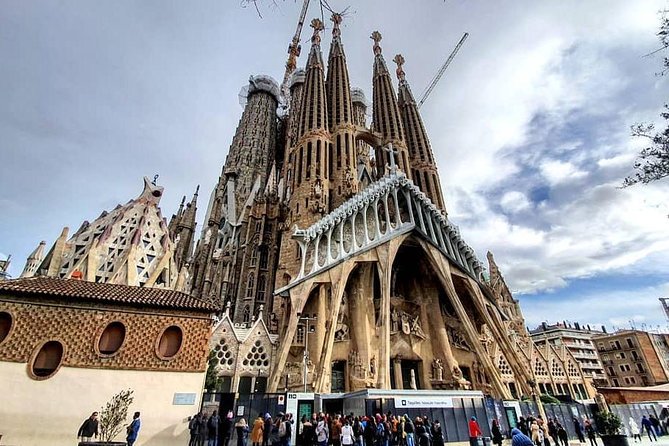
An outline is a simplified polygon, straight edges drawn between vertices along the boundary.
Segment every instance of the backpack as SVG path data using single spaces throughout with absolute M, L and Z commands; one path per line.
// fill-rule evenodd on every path
M 381 439 L 384 438 L 385 430 L 383 423 L 384 422 L 380 422 L 377 424 L 376 433 L 377 438 Z

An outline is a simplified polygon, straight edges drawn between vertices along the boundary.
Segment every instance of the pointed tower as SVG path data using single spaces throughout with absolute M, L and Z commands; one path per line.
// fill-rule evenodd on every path
M 371 38 L 374 42 L 373 50 L 375 55 L 373 73 L 373 115 L 372 130 L 380 134 L 384 146 L 392 144 L 396 165 L 411 179 L 408 152 L 404 136 L 404 132 L 397 100 L 390 75 L 379 44 L 382 38 L 378 31 L 373 31 Z M 375 153 L 378 177 L 382 176 L 386 165 L 392 165 L 389 151 L 377 149 Z
M 173 241 L 176 237 L 177 227 L 182 217 L 184 209 L 186 197 L 185 194 L 182 198 L 179 208 L 176 214 L 173 214 L 169 222 L 168 227 L 169 233 Z
M 344 51 L 341 39 L 340 25 L 342 21 L 342 16 L 335 12 L 331 18 L 334 24 L 332 33 L 333 37 L 329 54 L 326 86 L 328 111 L 328 122 L 332 141 L 328 155 L 327 174 L 330 184 L 330 210 L 334 209 L 356 193 L 358 188 L 355 136 L 355 128 L 348 70 Z
M 26 264 L 20 278 L 33 277 L 37 271 L 38 267 L 42 262 L 44 258 L 45 249 L 46 241 L 41 241 L 37 248 L 31 253 L 27 259 Z
M 196 224 L 197 201 L 199 190 L 199 184 L 191 201 L 186 205 L 185 209 L 180 208 L 181 217 L 176 225 L 172 240 L 176 245 L 175 250 L 175 260 L 176 264 L 179 269 L 189 262 L 193 249 L 194 237 Z
M 103 212 L 94 222 L 84 222 L 78 231 L 67 241 L 68 231 L 66 227 L 38 269 L 36 274 L 64 278 L 79 278 L 89 281 L 140 286 L 174 288 L 178 272 L 174 260 L 174 245 L 170 239 L 167 224 L 158 206 L 164 189 L 151 182 L 145 176 L 143 192 L 138 197 L 109 212 Z
M 446 211 L 438 172 L 432 149 L 420 114 L 415 100 L 403 70 L 404 58 L 401 54 L 397 54 L 393 60 L 397 65 L 396 73 L 399 80 L 398 101 L 409 154 L 409 161 L 412 179 L 422 192 L 426 194 L 437 208 Z

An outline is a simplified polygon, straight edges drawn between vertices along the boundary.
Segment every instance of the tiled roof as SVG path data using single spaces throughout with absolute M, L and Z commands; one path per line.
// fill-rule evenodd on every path
M 103 283 L 98 283 L 72 279 L 62 279 L 46 277 L 34 277 L 5 281 L 0 281 L 0 294 L 5 293 L 16 295 L 42 295 L 46 297 L 62 297 L 77 301 L 82 301 L 131 305 L 131 306 L 161 308 L 192 310 L 204 312 L 211 312 L 219 310 L 216 306 L 210 302 L 198 299 L 182 292 L 163 289 Z

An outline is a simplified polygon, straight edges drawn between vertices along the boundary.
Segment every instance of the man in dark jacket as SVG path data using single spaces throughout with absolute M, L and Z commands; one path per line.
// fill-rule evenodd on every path
M 89 442 L 93 437 L 97 438 L 99 431 L 98 412 L 93 412 L 89 418 L 84 421 L 78 432 L 77 437 L 82 437 L 82 442 Z

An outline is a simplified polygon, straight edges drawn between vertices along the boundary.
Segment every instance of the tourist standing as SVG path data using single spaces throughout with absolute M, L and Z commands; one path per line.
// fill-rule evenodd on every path
M 92 437 L 98 437 L 99 431 L 98 412 L 93 412 L 89 418 L 85 420 L 79 429 L 77 437 L 81 437 L 82 442 L 88 442 L 92 441 Z
M 530 438 L 526 435 L 521 432 L 518 428 L 514 428 L 511 432 L 512 438 L 512 446 L 533 446 L 534 444 Z
M 573 417 L 573 419 L 574 429 L 579 440 L 579 443 L 585 443 L 585 439 L 583 434 L 583 430 L 580 422 L 577 417 Z
M 472 416 L 468 424 L 470 446 L 477 446 L 478 442 L 478 438 L 482 436 L 482 432 L 475 416 Z
M 263 418 L 261 413 L 259 413 L 257 418 L 255 419 L 251 433 L 251 441 L 253 446 L 261 446 L 263 442 L 264 422 Z
M 558 437 L 557 432 L 557 428 L 555 422 L 552 418 L 549 418 L 547 425 L 548 434 L 553 440 L 556 446 L 559 445 Z
M 264 419 L 263 436 L 263 446 L 269 446 L 269 440 L 272 428 L 272 418 L 270 414 L 269 413 L 265 413 Z
M 214 410 L 208 422 L 208 430 L 207 428 L 208 436 L 208 446 L 218 446 L 218 441 L 219 429 L 221 424 L 221 420 L 218 414 L 217 410 Z
M 247 441 L 249 429 L 247 422 L 244 418 L 240 418 L 240 420 L 234 426 L 236 431 L 237 439 L 237 446 L 247 446 Z
M 414 436 L 415 432 L 415 428 L 411 420 L 406 413 L 403 417 L 404 421 L 405 419 L 404 426 L 404 430 L 406 434 L 406 446 L 415 446 L 415 440 Z
M 657 437 L 654 431 L 652 426 L 652 422 L 644 415 L 641 421 L 642 429 L 645 429 L 649 438 L 650 441 L 657 441 Z
M 135 412 L 133 416 L 133 420 L 127 428 L 127 436 L 126 438 L 127 446 L 133 446 L 138 437 L 138 433 L 140 429 L 141 425 L 140 416 L 140 412 Z
M 316 426 L 316 431 L 317 441 L 319 446 L 326 446 L 328 441 L 328 429 L 325 418 L 323 414 L 319 414 L 317 428 Z
M 590 442 L 590 446 L 597 446 L 596 437 L 596 432 L 590 420 L 586 420 L 585 423 L 585 431 L 587 435 Z
M 639 427 L 635 420 L 634 421 L 633 417 L 629 417 L 628 423 L 630 432 L 635 442 L 638 441 L 642 441 Z
M 345 419 L 342 428 L 341 426 L 340 441 L 342 446 L 352 446 L 355 441 L 355 436 L 353 432 L 353 429 L 348 419 Z
M 499 423 L 497 419 L 493 419 L 491 428 L 492 438 L 492 443 L 498 446 L 502 446 L 503 437 Z
M 332 424 L 331 435 L 331 442 L 332 446 L 341 446 L 341 442 L 342 426 L 340 416 L 336 415 Z
M 439 420 L 435 420 L 431 426 L 432 446 L 444 446 L 445 439 L 441 424 Z
M 557 434 L 559 440 L 562 445 L 563 446 L 568 446 L 568 434 L 566 430 L 563 425 L 559 422 L 556 422 L 556 426 Z
M 233 415 L 232 411 L 227 411 L 226 418 L 222 421 L 221 428 L 222 446 L 229 446 L 229 443 L 232 436 L 233 430 L 233 425 L 232 423 Z

